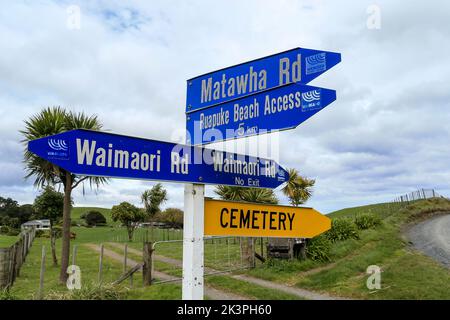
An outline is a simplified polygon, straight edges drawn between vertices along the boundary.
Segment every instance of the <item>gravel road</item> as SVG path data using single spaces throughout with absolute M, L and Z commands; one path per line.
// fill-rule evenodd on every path
M 450 214 L 439 216 L 429 219 L 414 226 L 407 232 L 407 236 L 416 248 L 441 263 L 450 268 Z

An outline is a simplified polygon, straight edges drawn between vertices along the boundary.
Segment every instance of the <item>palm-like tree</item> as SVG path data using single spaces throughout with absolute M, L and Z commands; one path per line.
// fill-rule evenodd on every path
M 164 202 L 168 200 L 167 195 L 167 191 L 163 187 L 161 183 L 158 183 L 149 190 L 144 191 L 141 196 L 141 200 L 144 205 L 146 211 L 150 218 L 153 218 L 156 213 L 160 211 L 160 207 Z
M 272 189 L 256 188 L 249 188 L 233 186 L 218 185 L 214 191 L 221 199 L 225 200 L 238 201 L 242 201 L 258 203 L 265 203 L 274 204 L 278 203 L 278 200 Z
M 312 188 L 315 184 L 315 180 L 302 177 L 297 170 L 292 167 L 289 171 L 289 178 L 285 186 L 282 191 L 289 199 L 290 203 L 294 206 L 298 206 L 304 203 L 311 197 L 312 193 Z
M 254 188 L 248 188 L 245 192 L 242 198 L 242 200 L 249 202 L 257 203 L 276 204 L 278 203 L 278 200 L 275 194 L 272 189 Z
M 233 186 L 217 185 L 214 191 L 221 199 L 225 200 L 238 201 L 242 200 L 246 191 L 246 188 Z
M 302 177 L 297 170 L 292 167 L 289 171 L 289 178 L 285 186 L 282 191 L 289 199 L 290 203 L 294 206 L 298 206 L 304 203 L 311 197 L 312 193 L 312 188 L 315 184 L 315 180 Z M 294 245 L 294 255 L 300 255 L 302 259 L 306 259 L 306 239 L 300 243 Z
M 71 201 L 72 190 L 87 180 L 91 187 L 100 185 L 106 182 L 107 178 L 75 175 L 43 159 L 28 151 L 26 146 L 24 154 L 24 161 L 27 173 L 26 178 L 34 177 L 34 185 L 37 187 L 44 187 L 48 185 L 62 184 L 64 189 L 63 225 L 62 226 L 62 245 L 61 260 L 60 281 L 64 284 L 67 280 L 67 269 L 69 262 L 70 247 Z M 78 129 L 84 129 L 99 130 L 103 127 L 96 116 L 88 116 L 83 113 L 66 112 L 62 107 L 48 107 L 25 121 L 25 129 L 20 131 L 25 138 L 21 141 L 27 145 L 29 141 L 56 134 L 69 130 Z

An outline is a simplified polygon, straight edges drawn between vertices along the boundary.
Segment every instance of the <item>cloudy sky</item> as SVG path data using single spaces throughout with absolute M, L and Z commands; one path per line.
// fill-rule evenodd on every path
M 13 198 L 22 203 L 31 202 L 38 191 L 24 177 L 20 131 L 24 120 L 46 106 L 60 105 L 69 109 L 98 115 L 106 128 L 114 132 L 157 139 L 178 141 L 184 136 L 186 80 L 197 75 L 242 62 L 297 47 L 334 51 L 342 53 L 342 62 L 310 84 L 337 90 L 338 100 L 296 129 L 279 133 L 277 157 L 282 166 L 298 168 L 303 175 L 317 179 L 314 195 L 307 204 L 325 213 L 345 207 L 390 200 L 398 195 L 421 188 L 434 188 L 443 195 L 450 195 L 450 26 L 448 22 L 450 7 L 449 1 L 416 2 L 396 1 L 252 1 L 37 1 L 1 0 L 0 21 L 0 196 Z M 84 196 L 79 188 L 74 195 L 75 205 L 94 205 L 107 207 L 122 201 L 139 204 L 139 193 L 155 184 L 147 181 L 115 180 L 96 192 L 87 189 Z M 169 194 L 168 206 L 183 207 L 183 186 L 176 184 L 165 184 Z M 207 187 L 207 195 L 213 195 L 213 187 Z

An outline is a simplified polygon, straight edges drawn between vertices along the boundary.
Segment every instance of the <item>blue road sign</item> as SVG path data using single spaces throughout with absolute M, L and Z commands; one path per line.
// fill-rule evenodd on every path
M 215 107 L 195 111 L 186 115 L 188 138 L 188 143 L 196 145 L 261 134 L 269 132 L 294 128 L 336 100 L 336 92 L 333 90 L 293 83 L 282 87 L 279 87 L 228 102 Z
M 30 141 L 27 149 L 40 157 L 72 173 L 82 175 L 178 182 L 209 184 L 218 184 L 249 187 L 276 188 L 288 179 L 288 172 L 272 160 L 203 148 L 159 141 L 88 130 L 74 130 Z
M 222 103 L 277 87 L 296 82 L 303 84 L 308 83 L 340 62 L 342 57 L 339 53 L 308 49 L 300 48 L 294 49 L 244 63 L 202 75 L 191 79 L 187 81 L 187 90 L 186 113 L 188 113 Z

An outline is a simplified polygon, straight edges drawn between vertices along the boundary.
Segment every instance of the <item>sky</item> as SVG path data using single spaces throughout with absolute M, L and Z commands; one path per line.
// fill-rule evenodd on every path
M 316 180 L 313 196 L 306 204 L 324 213 L 347 207 L 392 200 L 399 195 L 422 188 L 433 188 L 442 195 L 450 196 L 450 26 L 448 22 L 450 1 L 419 2 L 390 1 L 327 1 L 323 0 L 245 1 L 45 1 L 1 0 L 0 27 L 0 196 L 13 198 L 22 203 L 31 203 L 38 192 L 31 179 L 25 180 L 22 137 L 19 132 L 24 121 L 47 106 L 61 106 L 67 109 L 99 115 L 105 129 L 118 133 L 167 141 L 183 141 L 185 118 L 186 80 L 211 71 L 297 47 L 334 51 L 342 53 L 342 62 L 309 84 L 337 90 L 337 100 L 294 130 L 280 132 L 273 137 L 278 143 L 271 153 L 283 167 L 298 169 L 302 175 Z M 116 179 L 97 190 L 79 187 L 74 192 L 74 205 L 110 207 L 125 200 L 140 206 L 140 194 L 156 182 Z M 169 199 L 163 207 L 183 207 L 183 185 L 164 183 Z M 238 148 L 254 147 L 257 137 L 238 141 Z M 213 187 L 207 186 L 206 195 L 214 196 Z M 276 189 L 282 204 L 288 200 Z M 250 150 L 264 157 L 264 150 Z M 212 146 L 227 149 L 227 145 Z

